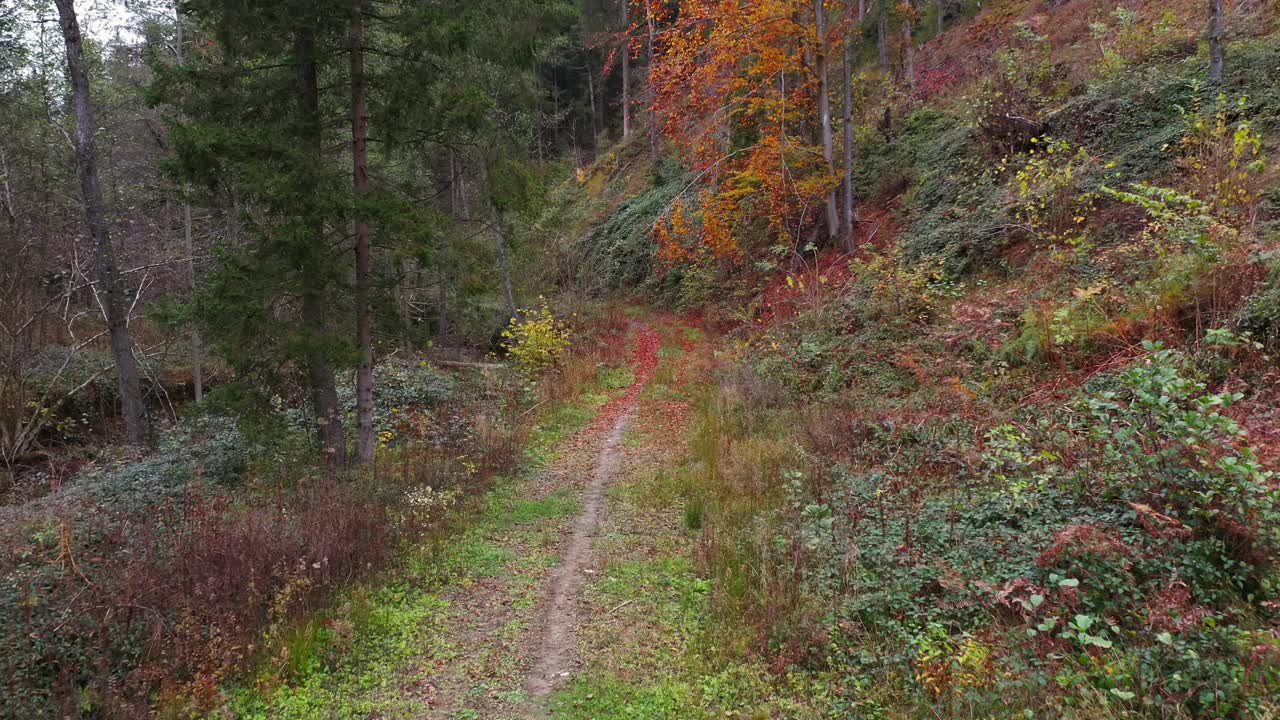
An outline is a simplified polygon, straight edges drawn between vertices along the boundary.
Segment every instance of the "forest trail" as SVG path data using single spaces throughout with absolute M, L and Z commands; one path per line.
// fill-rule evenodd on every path
M 541 704 L 561 680 L 569 676 L 583 578 L 592 554 L 592 545 L 604 503 L 606 486 L 614 479 L 620 462 L 622 437 L 634 417 L 639 394 L 651 378 L 657 365 L 658 334 L 646 325 L 636 325 L 632 363 L 635 380 L 623 394 L 606 404 L 591 427 L 598 428 L 613 423 L 600 450 L 590 483 L 583 499 L 583 507 L 574 524 L 573 533 L 565 550 L 559 567 L 553 576 L 545 620 L 545 630 L 527 686 L 531 700 L 525 710 L 526 717 L 535 718 L 546 715 Z
M 413 687 L 406 688 L 425 712 L 423 719 L 478 718 L 531 720 L 549 717 L 548 697 L 582 665 L 576 651 L 584 584 L 592 574 L 595 543 L 608 490 L 625 455 L 623 438 L 635 417 L 640 395 L 655 373 L 661 336 L 653 328 L 638 322 L 632 325 L 629 367 L 635 376 L 630 385 L 600 406 L 591 422 L 560 445 L 558 453 L 537 478 L 532 478 L 517 490 L 525 506 L 542 510 L 512 512 L 513 516 L 533 515 L 529 522 L 517 520 L 487 536 L 488 553 L 504 559 L 504 568 L 479 576 L 448 593 L 449 613 L 440 627 L 444 635 L 410 675 Z

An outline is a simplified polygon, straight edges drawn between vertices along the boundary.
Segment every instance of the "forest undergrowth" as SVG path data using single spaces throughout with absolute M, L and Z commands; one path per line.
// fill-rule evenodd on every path
M 0 9 L 0 158 L 0 288 L 13 297 L 0 314 L 0 716 L 19 718 L 449 718 L 594 720 L 1039 718 L 1280 719 L 1280 37 L 1280 4 L 1258 0 L 667 0 L 296 4 L 188 0 L 171 9 L 130 2 L 136 40 L 81 36 L 72 1 Z M 82 209 L 95 262 L 78 243 Z

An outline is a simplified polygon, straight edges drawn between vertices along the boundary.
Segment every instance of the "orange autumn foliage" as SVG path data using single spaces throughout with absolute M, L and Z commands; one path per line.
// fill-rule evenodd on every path
M 680 200 L 654 230 L 661 260 L 672 263 L 708 255 L 720 260 L 737 260 L 752 239 L 801 248 L 819 218 L 824 196 L 839 180 L 825 165 L 815 129 L 816 96 L 819 85 L 811 60 L 819 41 L 813 24 L 813 0 L 680 0 L 678 10 L 662 33 L 650 77 L 660 132 L 677 147 L 706 188 L 694 201 Z M 828 42 L 844 30 L 834 22 Z

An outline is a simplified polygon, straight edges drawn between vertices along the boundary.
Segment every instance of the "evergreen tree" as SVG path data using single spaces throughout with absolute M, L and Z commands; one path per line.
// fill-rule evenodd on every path
M 179 177 L 205 187 L 208 202 L 232 193 L 245 206 L 240 221 L 254 242 L 224 252 L 197 300 L 198 313 L 217 349 L 255 389 L 277 390 L 290 375 L 304 383 L 308 391 L 321 444 L 336 464 L 345 463 L 346 444 L 336 390 L 335 367 L 350 365 L 352 342 L 338 319 L 349 269 L 344 252 L 349 188 L 340 183 L 341 169 L 328 150 L 337 140 L 326 110 L 335 104 L 320 76 L 346 39 L 347 12 L 335 3 L 296 1 L 266 4 L 237 0 L 193 0 L 182 5 L 194 31 L 217 43 L 197 43 L 178 68 L 160 68 L 159 96 L 184 112 L 171 131 Z
M 553 55 L 554 39 L 572 13 L 569 4 L 547 0 L 423 3 L 292 1 L 268 5 L 241 0 L 187 0 L 181 8 L 197 41 L 179 66 L 159 68 L 153 101 L 174 104 L 182 113 L 172 126 L 176 178 L 200 186 L 205 203 L 225 205 L 231 196 L 243 207 L 238 221 L 253 241 L 224 251 L 197 299 L 197 313 L 208 337 L 237 370 L 239 395 L 260 401 L 294 384 L 306 386 L 323 446 L 339 464 L 346 459 L 346 443 L 335 378 L 345 369 L 357 368 L 357 457 L 368 460 L 372 451 L 372 371 L 379 329 L 402 332 L 414 305 L 408 274 L 423 272 L 462 250 L 446 240 L 474 236 L 476 220 L 462 213 L 450 220 L 423 199 L 441 184 L 431 171 L 442 157 L 459 159 L 458 173 L 443 183 L 452 198 L 467 179 L 484 193 L 477 206 L 491 210 L 477 221 L 494 237 L 492 265 L 505 319 L 515 304 L 503 214 L 507 202 L 495 196 L 487 182 L 491 158 L 475 148 L 500 148 L 518 155 L 537 141 L 542 90 L 536 68 Z

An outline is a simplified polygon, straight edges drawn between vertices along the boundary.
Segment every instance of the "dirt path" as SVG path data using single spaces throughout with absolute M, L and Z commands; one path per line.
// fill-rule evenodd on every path
M 570 663 L 585 568 L 591 564 L 592 544 L 599 522 L 599 517 L 604 501 L 604 490 L 614 477 L 621 459 L 621 439 L 633 416 L 633 408 L 629 407 L 616 421 L 601 451 L 583 501 L 583 508 L 574 523 L 573 533 L 562 558 L 562 562 L 551 579 L 551 598 L 547 609 L 544 633 L 533 670 L 528 679 L 527 688 L 532 701 L 526 709 L 526 715 L 531 718 L 545 716 L 540 704 L 559 682 L 570 675 Z
M 625 393 L 602 408 L 593 425 L 597 427 L 612 421 L 612 427 L 605 438 L 582 502 L 582 510 L 574 522 L 572 535 L 562 555 L 562 561 L 551 580 L 550 600 L 547 607 L 543 635 L 535 663 L 526 685 L 531 700 L 525 708 L 525 717 L 536 718 L 547 716 L 542 702 L 571 671 L 571 660 L 585 569 L 591 564 L 592 546 L 604 504 L 606 488 L 616 475 L 622 457 L 621 440 L 635 414 L 639 394 L 652 376 L 657 365 L 658 334 L 648 326 L 636 325 L 633 364 L 636 378 Z
M 446 595 L 449 609 L 442 621 L 439 643 L 421 659 L 407 689 L 427 711 L 422 720 L 481 718 L 488 720 L 533 720 L 549 717 L 546 700 L 577 668 L 576 650 L 584 581 L 591 571 L 593 547 L 606 502 L 606 492 L 624 458 L 623 437 L 636 412 L 640 394 L 655 372 L 660 336 L 650 327 L 638 323 L 632 326 L 630 366 L 636 377 L 630 386 L 599 407 L 591 423 L 562 444 L 559 454 L 540 475 L 519 486 L 510 522 L 484 535 L 484 554 L 504 559 L 492 572 L 481 574 Z M 529 519 L 517 518 L 530 508 L 546 508 Z M 551 512 L 550 507 L 567 505 L 571 512 Z

